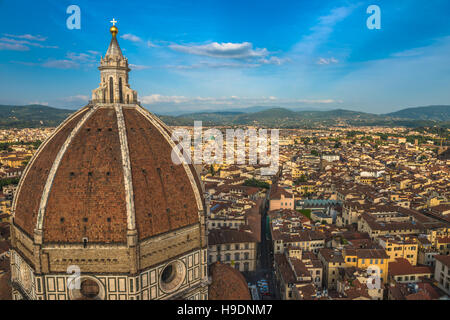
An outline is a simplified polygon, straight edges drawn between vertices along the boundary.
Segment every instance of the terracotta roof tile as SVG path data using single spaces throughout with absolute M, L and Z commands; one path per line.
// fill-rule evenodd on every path
M 211 283 L 209 287 L 209 300 L 251 300 L 251 298 L 247 283 L 242 274 L 237 270 L 228 265 L 217 262 L 210 266 Z
M 124 174 L 123 151 L 129 157 L 136 228 L 140 240 L 163 233 L 199 223 L 199 211 L 203 209 L 203 193 L 200 180 L 194 166 L 175 165 L 171 159 L 172 147 L 166 137 L 170 137 L 170 131 L 159 119 L 136 106 L 130 107 L 122 107 L 125 127 L 125 140 L 128 146 L 128 155 L 124 144 L 119 137 L 119 128 L 116 109 L 111 106 L 99 106 L 94 110 L 90 104 L 63 124 L 37 155 L 28 172 L 24 176 L 24 181 L 18 192 L 14 223 L 32 237 L 36 226 L 38 211 L 47 177 L 57 155 L 73 130 L 88 110 L 93 112 L 74 134 L 63 155 L 55 173 L 48 195 L 48 199 L 43 218 L 43 242 L 81 243 L 86 236 L 90 243 L 126 243 L 128 213 L 133 214 L 126 202 L 126 191 Z M 189 176 L 193 177 L 192 184 Z

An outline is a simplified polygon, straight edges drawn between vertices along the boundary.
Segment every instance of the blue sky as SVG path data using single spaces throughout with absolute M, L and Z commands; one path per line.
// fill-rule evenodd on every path
M 152 111 L 162 113 L 180 113 L 201 110 L 222 110 L 255 106 L 275 106 L 324 110 L 342 108 L 377 113 L 391 112 L 406 107 L 436 104 L 450 104 L 450 4 L 449 0 L 343 1 L 260 0 L 150 1 L 63 1 L 12 1 L 0 0 L 0 104 L 21 104 L 40 103 L 58 107 L 82 107 L 99 83 L 98 64 L 110 41 L 109 22 L 113 17 L 118 21 L 119 43 L 132 66 L 130 86 L 138 91 L 140 101 Z M 77 4 L 81 10 L 81 30 L 69 30 L 66 25 L 68 5 Z M 378 5 L 381 10 L 381 30 L 369 30 L 366 25 L 368 5 Z

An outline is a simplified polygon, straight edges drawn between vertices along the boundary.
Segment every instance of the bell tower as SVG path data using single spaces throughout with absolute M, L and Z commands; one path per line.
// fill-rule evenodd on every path
M 111 22 L 113 25 L 110 29 L 112 36 L 110 44 L 105 56 L 101 58 L 100 69 L 101 77 L 100 87 L 92 91 L 92 101 L 96 103 L 109 103 L 132 104 L 137 104 L 137 92 L 131 89 L 128 82 L 129 80 L 128 74 L 130 70 L 127 59 L 123 55 L 117 40 L 118 29 L 115 25 L 117 22 L 114 18 Z

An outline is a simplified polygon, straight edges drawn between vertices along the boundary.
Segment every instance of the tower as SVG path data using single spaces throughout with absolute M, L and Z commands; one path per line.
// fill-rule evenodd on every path
M 99 67 L 101 79 L 100 86 L 92 92 L 92 101 L 95 103 L 119 103 L 124 104 L 137 103 L 137 92 L 130 88 L 128 74 L 130 70 L 128 64 L 128 59 L 123 56 L 122 52 L 117 40 L 118 29 L 114 24 L 110 29 L 112 36 L 111 41 L 105 56 L 101 58 L 100 67 Z M 115 24 L 116 22 L 113 18 L 112 22 Z
M 111 43 L 100 65 L 101 86 L 93 91 L 91 102 L 67 118 L 39 148 L 24 171 L 13 202 L 11 228 L 11 280 L 14 299 L 64 300 L 73 299 L 112 299 L 131 300 L 164 299 L 208 299 L 207 250 L 204 201 L 201 183 L 193 166 L 186 164 L 178 165 L 172 162 L 172 151 L 178 157 L 182 157 L 171 138 L 170 129 L 156 117 L 138 104 L 136 91 L 130 89 L 128 81 L 128 61 L 122 54 L 116 36 L 119 30 L 113 25 Z

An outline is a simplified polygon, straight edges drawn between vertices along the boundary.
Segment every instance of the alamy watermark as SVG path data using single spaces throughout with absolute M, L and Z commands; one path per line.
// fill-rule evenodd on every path
M 230 165 L 233 164 L 243 165 L 247 164 L 252 165 L 260 165 L 264 166 L 261 170 L 261 175 L 273 175 L 278 172 L 279 160 L 279 129 L 274 129 L 270 130 L 270 137 L 267 129 L 226 129 L 225 140 L 226 144 L 225 157 L 225 163 Z M 189 130 L 181 128 L 173 130 L 171 139 L 176 143 L 172 150 L 171 157 L 174 164 L 224 164 L 224 139 L 222 131 L 214 128 L 203 131 L 202 121 L 194 121 L 193 139 Z
M 77 29 L 81 29 L 81 10 L 79 6 L 77 5 L 71 5 L 67 7 L 66 12 L 66 13 L 71 15 L 66 19 L 66 25 L 69 30 Z
M 370 5 L 367 9 L 367 14 L 372 14 L 368 18 L 366 22 L 367 28 L 370 30 L 377 29 L 381 29 L 381 10 L 379 6 L 375 5 Z
M 72 275 L 70 275 L 67 279 L 67 288 L 70 290 L 79 290 L 81 286 L 80 280 L 81 270 L 79 266 L 75 265 L 69 265 L 67 269 L 67 273 Z
M 370 290 L 377 290 L 381 288 L 381 268 L 375 265 L 369 265 L 366 271 L 368 275 L 368 277 L 366 281 L 367 288 Z

